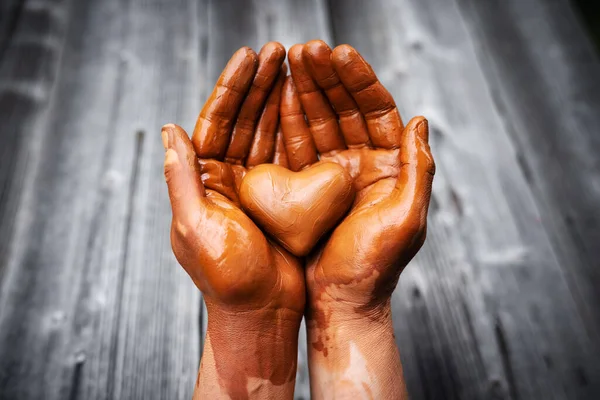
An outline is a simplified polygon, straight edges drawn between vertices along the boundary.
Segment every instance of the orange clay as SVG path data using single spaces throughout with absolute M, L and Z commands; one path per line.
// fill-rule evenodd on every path
M 277 165 L 263 164 L 251 170 L 244 178 L 240 188 L 240 200 L 243 208 L 263 229 L 269 233 L 293 254 L 303 256 L 309 253 L 320 238 L 333 227 L 351 206 L 354 196 L 351 178 L 342 167 L 335 163 L 324 162 L 316 164 L 300 172 L 294 172 Z

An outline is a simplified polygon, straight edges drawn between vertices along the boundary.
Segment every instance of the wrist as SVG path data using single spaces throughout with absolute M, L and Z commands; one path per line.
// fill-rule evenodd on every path
M 394 334 L 389 301 L 377 307 L 366 309 L 357 309 L 347 304 L 320 302 L 317 307 L 311 303 L 307 310 L 307 328 L 308 356 L 313 399 L 330 398 L 406 398 L 406 394 L 399 354 Z
M 383 304 L 375 308 L 364 309 L 348 304 L 340 303 L 320 302 L 316 304 L 311 304 L 307 307 L 306 316 L 307 336 L 309 343 L 309 351 L 313 351 L 317 357 L 324 358 L 327 364 L 335 364 L 348 353 L 348 348 L 353 344 L 367 344 L 363 352 L 369 352 L 372 348 L 371 344 L 384 337 L 394 339 L 391 309 L 389 302 Z
M 324 287 L 311 284 L 308 288 L 308 293 L 306 303 L 306 313 L 307 323 L 312 320 L 317 325 L 323 325 L 327 319 L 333 319 L 338 323 L 351 324 L 355 323 L 359 324 L 367 320 L 375 322 L 386 323 L 391 320 L 391 296 L 387 296 L 382 298 L 375 298 L 371 293 L 359 291 L 342 290 L 334 285 L 328 285 Z
M 219 398 L 292 398 L 296 374 L 298 333 L 301 317 L 297 312 L 286 309 L 268 309 L 240 312 L 226 311 L 209 307 L 207 333 L 201 363 L 195 398 L 206 398 L 210 395 L 215 395 Z

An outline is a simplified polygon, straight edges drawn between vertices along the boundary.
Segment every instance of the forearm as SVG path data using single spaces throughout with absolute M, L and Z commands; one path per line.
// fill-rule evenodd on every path
M 405 386 L 399 352 L 395 340 L 389 305 L 387 309 L 364 315 L 355 311 L 338 313 L 325 310 L 308 313 L 312 316 L 307 322 L 308 354 L 312 399 L 408 399 Z
M 297 359 L 297 344 L 299 319 L 288 311 L 265 311 L 264 320 L 247 320 L 246 315 L 240 314 L 229 314 L 209 315 L 207 334 L 193 400 L 204 399 L 293 399 Z

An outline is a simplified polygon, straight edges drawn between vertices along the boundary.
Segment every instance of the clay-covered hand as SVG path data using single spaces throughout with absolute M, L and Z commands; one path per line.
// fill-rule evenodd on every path
M 291 170 L 300 170 L 320 160 L 337 162 L 351 175 L 356 191 L 355 200 L 346 217 L 339 223 L 330 236 L 308 259 L 306 267 L 307 299 L 307 322 L 312 353 L 311 384 L 323 383 L 324 370 L 314 381 L 315 359 L 332 371 L 353 356 L 349 343 L 357 344 L 358 357 L 365 357 L 366 371 L 358 371 L 353 379 L 351 371 L 339 370 L 331 382 L 342 382 L 344 375 L 354 389 L 350 393 L 368 395 L 377 398 L 399 398 L 398 390 L 387 392 L 370 384 L 377 380 L 389 380 L 385 374 L 369 378 L 369 360 L 381 364 L 386 354 L 368 357 L 367 353 L 381 345 L 389 335 L 390 348 L 397 353 L 392 337 L 390 313 L 390 298 L 402 270 L 421 247 L 425 238 L 427 213 L 435 167 L 428 143 L 428 124 L 424 117 L 415 117 L 404 126 L 393 98 L 378 80 L 371 67 L 354 48 L 347 45 L 338 46 L 332 51 L 323 41 L 311 41 L 304 45 L 295 45 L 287 52 L 293 80 L 288 78 L 284 84 L 280 114 L 284 141 Z M 372 321 L 381 321 L 380 337 L 365 338 Z M 321 385 L 330 392 L 324 394 L 313 388 L 314 398 L 331 396 L 333 386 Z M 328 354 L 337 359 L 337 363 L 326 360 Z M 399 368 L 398 357 L 390 362 Z M 373 390 L 367 394 L 362 387 Z M 371 373 L 378 374 L 376 367 Z
M 339 46 L 332 52 L 323 41 L 312 41 L 304 45 L 292 46 L 288 56 L 293 79 L 287 79 L 284 86 L 281 110 L 282 130 L 291 170 L 300 170 L 319 160 L 333 161 L 344 167 L 352 177 L 357 192 L 355 201 L 345 219 L 337 226 L 329 239 L 311 261 L 307 275 L 312 301 L 341 301 L 359 311 L 373 311 L 388 301 L 402 270 L 423 244 L 426 231 L 426 219 L 435 167 L 428 143 L 428 124 L 424 117 L 414 117 L 405 128 L 391 95 L 381 84 L 369 65 L 354 48 L 347 45 Z
M 286 165 L 281 136 L 277 131 L 281 87 L 286 73 L 284 65 L 285 50 L 280 44 L 271 42 L 264 46 L 258 55 L 249 48 L 242 48 L 235 53 L 223 71 L 211 95 L 198 117 L 192 141 L 181 127 L 171 124 L 163 126 L 162 137 L 166 149 L 165 172 L 173 212 L 171 239 L 174 255 L 203 294 L 208 312 L 207 335 L 195 398 L 220 395 L 236 398 L 248 398 L 250 389 L 259 398 L 292 396 L 296 369 L 298 329 L 304 309 L 305 290 L 303 272 L 299 261 L 280 246 L 273 244 L 239 207 L 238 187 L 247 169 L 259 164 L 270 162 Z

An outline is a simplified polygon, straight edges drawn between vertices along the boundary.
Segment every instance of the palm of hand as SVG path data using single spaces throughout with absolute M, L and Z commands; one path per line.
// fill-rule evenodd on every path
M 397 218 L 404 212 L 398 212 L 399 198 L 397 191 L 397 182 L 400 169 L 399 150 L 375 149 L 364 148 L 347 150 L 321 159 L 339 163 L 353 176 L 357 192 L 355 201 L 346 217 L 309 262 L 307 269 L 307 280 L 311 280 L 314 292 L 325 291 L 330 298 L 352 303 L 361 308 L 367 305 L 375 305 L 382 299 L 388 298 L 395 287 L 399 276 L 403 268 L 419 249 L 425 238 L 421 221 L 412 220 L 409 211 L 412 202 L 405 201 L 406 218 Z
M 237 186 L 224 185 L 218 190 L 206 189 L 207 209 L 215 215 L 210 221 L 203 221 L 197 225 L 203 227 L 194 233 L 197 235 L 216 234 L 210 241 L 223 246 L 218 252 L 206 247 L 194 249 L 186 248 L 185 252 L 191 251 L 196 255 L 202 255 L 203 261 L 192 264 L 193 280 L 205 295 L 208 303 L 215 299 L 221 304 L 246 307 L 250 310 L 267 308 L 272 309 L 289 309 L 301 314 L 304 306 L 304 279 L 299 260 L 283 248 L 271 241 L 239 207 L 237 202 L 228 197 L 223 193 L 237 193 Z
M 285 70 L 281 68 L 285 52 L 280 44 L 270 43 L 263 47 L 258 57 L 251 49 L 243 48 L 233 55 L 198 118 L 192 141 L 180 127 L 168 125 L 162 129 L 168 145 L 165 169 L 173 210 L 171 240 L 175 255 L 204 295 L 208 307 L 216 306 L 234 311 L 275 310 L 285 308 L 302 315 L 304 307 L 304 279 L 299 260 L 270 240 L 239 207 L 238 190 L 241 180 L 248 169 L 265 162 L 272 162 L 285 165 L 286 160 L 280 135 L 276 137 L 280 92 Z
M 403 268 L 419 249 L 425 238 L 426 215 L 434 167 L 427 143 L 427 122 L 423 117 L 413 118 L 405 129 L 392 98 L 379 82 L 370 67 L 355 50 L 348 46 L 340 46 L 332 52 L 322 41 L 312 41 L 303 46 L 299 45 L 290 48 L 289 57 L 293 80 L 285 83 L 282 104 L 282 127 L 290 164 L 293 169 L 300 169 L 315 162 L 318 151 L 320 160 L 339 163 L 352 176 L 357 195 L 348 215 L 308 260 L 306 274 L 309 293 L 313 301 L 328 299 L 357 308 L 372 308 L 389 298 Z

